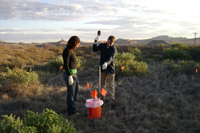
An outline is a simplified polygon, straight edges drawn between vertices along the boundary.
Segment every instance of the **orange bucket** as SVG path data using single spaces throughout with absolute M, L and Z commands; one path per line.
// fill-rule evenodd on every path
M 103 103 L 104 102 L 100 99 L 95 99 L 91 98 L 93 99 L 87 99 L 86 102 L 86 106 L 88 111 L 87 115 L 88 113 L 88 118 L 90 119 L 97 118 L 101 118 L 101 106 Z
M 90 119 L 97 118 L 101 118 L 101 106 L 95 108 L 89 107 L 88 108 L 88 118 Z

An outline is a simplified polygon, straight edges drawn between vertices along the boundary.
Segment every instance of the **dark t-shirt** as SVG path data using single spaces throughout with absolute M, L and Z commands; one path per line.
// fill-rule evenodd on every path
M 72 75 L 70 71 L 70 69 L 77 69 L 76 58 L 76 57 L 73 51 L 71 51 L 67 46 L 63 51 L 62 58 L 63 56 L 64 66 L 63 67 L 66 72 L 68 76 Z

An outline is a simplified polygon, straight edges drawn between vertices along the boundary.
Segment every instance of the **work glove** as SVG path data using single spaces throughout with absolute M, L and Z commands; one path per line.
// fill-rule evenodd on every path
M 94 43 L 97 44 L 99 39 L 98 36 L 94 39 Z
M 102 67 L 103 70 L 107 68 L 107 62 L 105 62 Z
M 72 85 L 74 82 L 72 75 L 70 75 L 69 78 L 69 85 Z

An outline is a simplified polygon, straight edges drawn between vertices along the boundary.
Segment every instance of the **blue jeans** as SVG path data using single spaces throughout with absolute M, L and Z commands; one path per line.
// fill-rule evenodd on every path
M 76 113 L 76 109 L 75 104 L 77 94 L 79 90 L 78 79 L 77 75 L 75 74 L 72 75 L 73 79 L 74 79 L 74 83 L 71 85 L 69 85 L 69 80 L 68 82 L 69 78 L 67 77 L 69 77 L 66 72 L 63 72 L 63 77 L 66 83 L 67 89 L 68 89 L 67 92 L 67 111 L 68 115 L 72 115 Z

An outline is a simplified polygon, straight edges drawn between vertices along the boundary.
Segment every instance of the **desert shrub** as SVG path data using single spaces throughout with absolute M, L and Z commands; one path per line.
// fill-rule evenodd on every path
M 187 47 L 185 44 L 177 43 L 173 44 L 172 45 L 171 43 L 170 48 L 174 49 L 175 48 L 182 49 L 186 49 Z
M 77 56 L 81 56 L 84 55 L 84 51 L 82 50 L 77 51 L 75 52 Z
M 60 66 L 63 66 L 63 60 L 62 56 L 58 56 L 58 58 L 52 60 L 47 63 L 47 64 L 42 68 L 48 70 L 50 72 L 56 72 L 60 71 Z
M 1 61 L 1 67 L 2 65 L 5 69 L 5 67 L 9 67 L 10 69 L 17 68 L 22 68 L 23 66 L 30 65 L 34 65 L 38 64 L 38 62 L 33 60 L 34 59 L 28 59 L 26 60 L 19 57 L 14 57 L 8 60 Z
M 130 62 L 134 60 L 135 59 L 135 55 L 132 54 L 128 52 L 124 52 L 121 54 L 117 53 L 115 60 L 116 58 L 116 64 L 120 63 L 122 66 L 126 65 L 127 62 Z
M 6 67 L 10 67 L 8 68 L 13 69 L 14 67 L 18 67 L 19 66 L 15 66 L 11 61 L 6 60 L 4 61 L 1 62 L 2 67 L 3 65 L 6 70 Z
M 92 56 L 96 56 L 98 54 L 95 52 L 90 52 L 91 57 Z
M 130 53 L 126 52 L 127 53 L 118 54 L 117 53 L 115 62 L 116 66 L 116 70 L 119 75 L 138 75 L 145 74 L 147 72 L 148 66 L 145 62 L 140 62 L 136 60 L 135 59 L 135 55 L 134 55 Z M 122 68 L 123 65 L 124 67 L 124 69 L 120 69 Z
M 197 69 L 198 65 L 199 64 L 197 64 L 192 60 L 188 60 L 190 61 L 179 61 L 178 64 L 180 64 L 183 72 L 187 74 L 194 74 L 195 70 L 196 67 Z
M 30 83 L 34 83 L 39 81 L 39 77 L 37 73 L 31 70 L 28 72 L 25 70 L 17 68 L 15 68 L 12 70 L 7 67 L 6 69 L 9 71 L 6 73 L 1 73 L 1 74 L 8 82 L 12 84 L 12 83 L 23 84 L 28 85 Z
M 63 48 L 64 49 L 62 46 L 58 46 L 58 47 L 54 45 L 51 49 L 51 51 L 58 53 L 60 56 L 63 52 Z
M 51 72 L 56 71 L 60 71 L 60 66 L 63 66 L 63 62 L 64 64 L 62 56 L 58 56 L 58 58 L 50 61 L 50 62 L 47 63 L 47 69 Z M 82 64 L 82 60 L 78 58 L 76 59 L 77 67 L 78 68 L 80 68 Z
M 86 53 L 85 58 L 93 58 L 95 56 L 93 55 L 87 54 Z
M 136 55 L 136 56 L 141 54 L 142 53 L 141 50 L 136 47 L 134 48 L 129 48 L 128 51 L 133 54 Z
M 28 59 L 29 55 L 28 56 L 28 52 L 20 51 L 22 52 L 17 52 L 15 56 L 18 57 L 22 58 L 23 59 Z
M 90 59 L 86 59 L 82 64 L 82 67 L 85 69 L 90 69 L 94 67 L 94 65 L 99 65 L 99 59 L 97 58 L 88 58 Z
M 191 55 L 185 50 L 180 49 L 176 47 L 177 48 L 170 48 L 164 49 L 162 52 L 164 60 L 165 59 L 178 60 L 179 59 L 184 60 L 188 60 L 192 59 Z
M 27 54 L 27 59 L 31 59 L 37 62 L 45 62 L 51 60 L 49 59 L 54 59 L 58 53 L 53 51 L 51 51 L 47 49 L 43 48 L 39 48 L 31 46 L 32 47 L 27 48 L 26 53 L 27 51 L 26 56 Z
M 35 46 L 34 46 L 27 48 L 26 51 L 29 52 L 37 53 L 38 52 L 38 48 Z
M 89 46 L 88 45 L 84 45 L 81 47 L 85 48 L 89 48 Z
M 193 60 L 198 61 L 200 61 L 200 47 L 193 47 L 191 50 L 190 55 L 192 56 Z
M 172 73 L 175 75 L 179 73 L 181 73 L 181 66 L 176 64 L 172 66 Z
M 136 56 L 135 59 L 135 60 L 140 61 L 144 60 L 143 59 L 142 53 L 141 50 L 136 47 L 134 48 L 129 48 L 128 51 L 132 54 Z
M 77 66 L 77 68 L 79 68 L 83 65 L 83 61 L 81 59 L 77 58 L 76 60 Z
M 63 60 L 62 56 L 58 56 L 58 58 L 52 60 L 47 63 L 48 66 L 51 67 L 58 67 L 58 69 L 60 65 L 61 67 L 63 64 Z
M 0 66 L 0 72 L 1 72 L 5 71 L 5 67 L 1 65 Z
M 84 57 L 80 56 L 77 56 L 77 59 L 84 60 Z
M 159 44 L 156 46 L 160 47 L 167 46 L 164 44 Z
M 45 112 L 43 109 L 43 113 L 38 114 L 31 111 L 27 111 L 27 116 L 26 114 L 23 120 L 22 119 L 21 121 L 19 116 L 16 120 L 15 116 L 12 116 L 12 113 L 10 116 L 4 115 L 3 114 L 3 118 L 1 121 L 0 129 L 1 133 L 29 133 L 27 132 L 36 133 L 75 133 L 77 132 L 75 128 L 74 129 L 74 124 L 63 118 L 62 115 L 59 115 L 55 112 L 51 110 L 47 109 L 46 110 Z
M 20 128 L 21 128 L 23 124 L 19 117 L 15 120 L 15 116 L 12 116 L 12 114 L 9 116 L 5 115 L 1 116 L 4 118 L 1 120 L 0 128 L 0 132 L 3 133 L 18 133 Z
M 19 67 L 19 68 L 26 65 L 26 60 L 23 59 L 19 57 L 15 57 L 11 58 L 11 63 L 14 65 L 12 66 Z
M 136 59 L 134 60 L 141 61 L 144 59 L 142 55 L 140 55 L 142 54 L 138 55 L 134 58 Z
M 114 46 L 116 47 L 118 52 L 120 52 L 121 51 L 121 47 L 117 45 Z
M 199 64 L 194 62 L 194 61 L 191 60 L 187 61 L 182 60 L 182 61 L 175 62 L 172 60 L 166 59 L 168 60 L 164 60 L 163 63 L 164 64 L 166 65 L 168 69 L 172 71 L 172 73 L 176 75 L 176 74 L 180 73 L 193 74 L 195 73 L 195 68 L 198 68 L 199 70 Z

